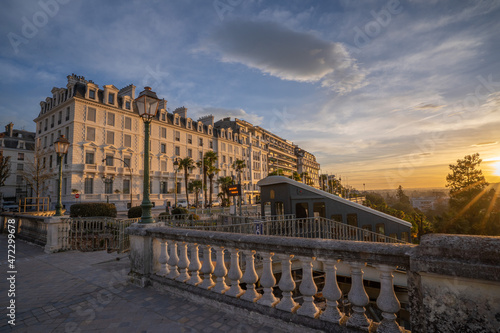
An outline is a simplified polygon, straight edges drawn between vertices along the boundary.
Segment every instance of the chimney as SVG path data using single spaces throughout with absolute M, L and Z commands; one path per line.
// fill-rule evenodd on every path
M 118 92 L 118 96 L 129 96 L 133 99 L 135 99 L 135 92 L 136 86 L 135 86 L 132 84 L 129 85 L 123 88 Z
M 207 126 L 210 125 L 213 127 L 214 125 L 214 116 L 212 115 L 206 115 L 208 116 L 201 117 L 197 120 L 200 121 L 205 125 Z
M 172 113 L 176 114 L 180 115 L 179 116 L 183 118 L 187 118 L 187 108 L 183 106 L 182 107 L 176 108 L 174 112 Z
M 9 137 L 13 137 L 13 124 L 11 121 L 7 126 L 5 126 L 6 132 L 6 134 L 7 132 Z

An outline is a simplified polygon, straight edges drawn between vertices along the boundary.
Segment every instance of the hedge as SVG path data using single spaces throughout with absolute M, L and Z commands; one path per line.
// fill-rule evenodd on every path
M 128 218 L 138 218 L 142 216 L 142 207 L 140 206 L 136 206 L 131 208 L 128 210 Z
M 72 204 L 70 211 L 70 217 L 102 217 L 100 216 L 109 217 L 117 217 L 117 212 L 115 204 L 105 203 L 81 203 L 79 204 Z

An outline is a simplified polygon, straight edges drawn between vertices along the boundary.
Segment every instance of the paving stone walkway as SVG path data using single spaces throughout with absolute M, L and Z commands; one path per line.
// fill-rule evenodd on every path
M 128 283 L 129 260 L 126 254 L 109 254 L 103 251 L 86 253 L 73 251 L 50 254 L 44 254 L 43 248 L 16 239 L 15 286 L 16 326 L 9 325 L 7 307 L 11 298 L 7 295 L 11 284 L 7 279 L 10 275 L 7 258 L 7 237 L 4 233 L 0 237 L 0 294 L 0 332 L 165 332 L 169 333 L 184 332 L 274 332 L 279 333 L 283 331 L 245 319 L 239 320 L 219 309 L 190 302 L 180 297 L 160 292 L 151 288 L 142 289 Z

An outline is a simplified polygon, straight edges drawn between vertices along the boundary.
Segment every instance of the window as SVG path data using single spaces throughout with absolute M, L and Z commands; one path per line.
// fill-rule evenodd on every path
M 91 99 L 95 99 L 95 96 L 96 90 L 92 89 L 89 89 L 89 98 Z
M 198 125 L 198 131 L 201 132 L 202 130 L 202 125 L 200 125 L 202 124 Z
M 45 122 L 44 131 L 47 131 L 48 125 L 48 119 L 45 119 Z
M 229 162 L 232 166 L 233 162 L 233 158 L 231 157 L 229 157 Z
M 166 121 L 166 113 L 162 112 L 161 117 L 162 121 Z
M 332 214 L 330 218 L 331 219 L 337 222 L 343 223 L 343 218 L 342 214 Z
M 167 136 L 167 129 L 163 127 L 161 129 L 161 138 L 166 138 Z
M 355 214 L 347 214 L 347 223 L 352 226 L 357 227 L 358 225 L 357 214 L 353 213 Z
M 202 160 L 203 158 L 203 154 L 200 150 L 199 155 L 199 159 Z
M 233 147 L 230 143 L 228 146 L 228 152 L 231 153 L 233 152 Z
M 275 215 L 284 215 L 284 206 L 283 202 L 275 202 Z
M 180 132 L 179 131 L 175 131 L 175 141 L 180 141 Z
M 62 112 L 61 110 L 58 114 L 58 124 L 61 124 L 62 120 Z
M 43 159 L 42 168 L 45 168 L 46 166 L 46 159 L 44 156 Z
M 181 182 L 177 182 L 176 184 L 177 194 L 180 194 L 181 192 L 182 183 Z
M 104 193 L 107 194 L 112 194 L 113 192 L 113 180 L 111 179 L 106 179 L 105 184 L 105 189 Z
M 108 131 L 107 134 L 106 140 L 106 144 L 111 145 L 115 144 L 114 143 L 114 132 L 110 131 Z
M 180 124 L 179 118 L 177 115 L 175 118 L 175 124 L 178 125 Z
M 167 171 L 167 162 L 165 161 L 161 161 L 161 171 Z
M 51 158 L 54 156 L 50 155 L 49 158 L 49 168 L 52 168 L 53 165 L 52 164 L 53 159 Z
M 17 170 L 21 171 L 24 170 L 24 165 L 22 163 L 18 163 L 17 166 Z
M 406 241 L 404 242 L 409 242 L 409 233 L 407 232 L 402 232 L 401 235 L 401 240 Z
M 222 157 L 222 162 L 225 163 L 226 163 L 226 157 L 224 154 Z
M 115 126 L 115 114 L 112 113 L 108 113 L 108 115 L 107 124 L 111 126 Z
M 123 194 L 130 194 L 130 179 L 124 179 L 123 182 Z
M 296 218 L 305 218 L 309 217 L 308 210 L 308 203 L 306 202 L 302 202 L 304 203 L 297 203 L 296 206 Z
M 326 217 L 326 213 L 325 204 L 324 202 L 315 202 L 314 201 L 313 206 L 314 217 Z
M 70 154 L 64 154 L 64 164 L 68 164 L 68 155 Z
M 372 225 L 370 224 L 366 224 L 368 225 L 363 225 L 362 228 L 363 230 L 372 231 Z
M 131 147 L 131 135 L 125 134 L 124 137 L 124 146 L 127 147 Z
M 106 157 L 106 166 L 114 166 L 114 160 L 113 155 L 109 154 L 107 154 Z
M 125 105 L 126 109 L 130 110 L 131 108 L 131 102 L 130 101 L 126 101 Z
M 199 146 L 203 146 L 203 138 L 199 138 Z
M 96 109 L 94 108 L 88 108 L 88 112 L 87 119 L 89 121 L 96 122 Z
M 23 182 L 23 176 L 21 175 L 17 175 L 16 178 L 16 184 L 22 184 Z
M 180 156 L 180 147 L 176 146 L 175 149 L 175 154 L 176 156 Z
M 188 144 L 192 144 L 192 135 L 188 134 L 187 137 L 187 142 Z
M 51 120 L 51 128 L 55 127 L 54 126 L 55 121 L 55 117 L 56 116 L 52 115 Z
M 94 152 L 86 152 L 85 159 L 85 163 L 88 164 L 92 164 L 96 163 L 94 161 Z
M 168 183 L 165 181 L 161 181 L 160 184 L 160 193 L 165 194 L 169 193 L 168 192 Z
M 114 104 L 114 97 L 115 97 L 114 93 L 109 93 L 108 96 L 108 103 L 110 104 Z
M 213 148 L 213 143 L 211 140 L 209 146 L 212 150 Z
M 66 120 L 67 122 L 70 118 L 70 107 L 67 107 L 66 112 Z
M 377 233 L 385 235 L 385 227 L 384 223 L 378 223 L 380 224 L 376 224 L 376 231 Z
M 51 137 L 50 141 L 51 139 L 51 145 L 53 145 L 54 141 L 54 135 L 52 132 Z
M 65 137 L 69 140 L 70 140 L 69 133 L 69 127 L 66 127 L 65 130 Z
M 188 149 L 187 154 L 188 152 L 188 157 L 192 158 L 192 149 Z
M 161 153 L 166 154 L 166 144 L 162 143 L 161 146 Z
M 226 151 L 226 144 L 225 143 L 221 143 L 221 149 L 222 151 Z
M 125 167 L 130 168 L 131 168 L 131 158 L 129 157 L 125 157 L 124 159 L 124 163 Z
M 24 153 L 18 153 L 18 160 L 24 160 Z
M 132 128 L 132 119 L 129 117 L 125 117 L 125 129 L 131 130 Z

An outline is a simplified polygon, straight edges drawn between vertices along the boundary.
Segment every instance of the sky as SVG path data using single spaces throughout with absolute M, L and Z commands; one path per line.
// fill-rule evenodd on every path
M 34 131 L 40 102 L 50 95 L 52 87 L 66 87 L 67 75 L 74 73 L 103 86 L 109 83 L 121 88 L 133 83 L 140 92 L 144 86 L 151 86 L 158 96 L 167 100 L 170 110 L 184 105 L 192 119 L 211 114 L 217 119 L 229 116 L 242 119 L 265 128 L 315 154 L 323 173 L 336 174 L 347 185 L 366 190 L 404 188 L 444 187 L 449 166 L 466 155 L 481 153 L 483 172 L 488 182 L 500 182 L 500 8 L 500 1 L 433 1 L 429 0 L 351 1 L 262 1 L 242 0 L 186 1 L 4 0 L 0 18 L 0 99 L 0 127 L 12 121 L 16 127 Z

